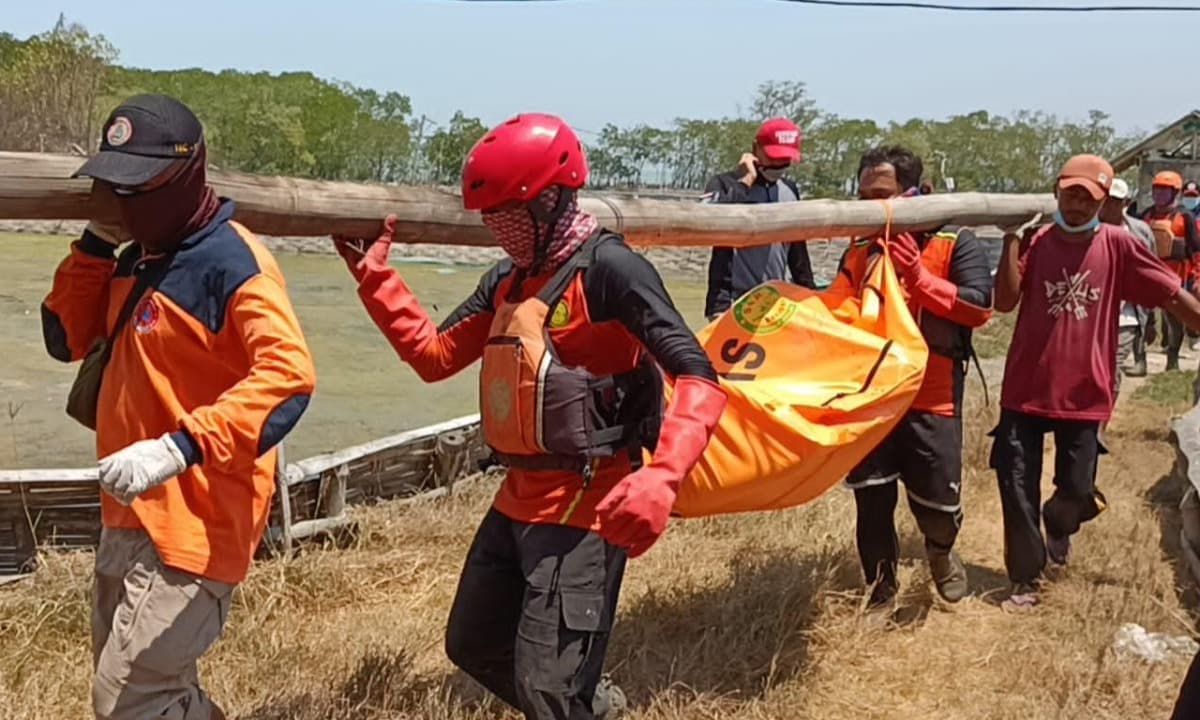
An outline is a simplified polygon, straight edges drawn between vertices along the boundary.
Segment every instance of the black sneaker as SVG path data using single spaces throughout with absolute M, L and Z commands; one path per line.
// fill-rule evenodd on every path
M 892 603 L 898 592 L 898 586 L 895 582 L 881 579 L 875 583 L 871 590 L 867 608 L 870 610 L 876 610 L 881 609 Z

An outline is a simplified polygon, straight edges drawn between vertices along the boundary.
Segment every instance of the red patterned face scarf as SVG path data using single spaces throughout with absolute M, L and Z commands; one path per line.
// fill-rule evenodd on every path
M 579 209 L 575 196 L 572 192 L 547 239 L 548 223 L 561 199 L 559 193 L 571 191 L 553 187 L 544 191 L 527 206 L 482 214 L 482 220 L 517 267 L 535 273 L 554 271 L 593 234 L 599 225 L 595 217 Z

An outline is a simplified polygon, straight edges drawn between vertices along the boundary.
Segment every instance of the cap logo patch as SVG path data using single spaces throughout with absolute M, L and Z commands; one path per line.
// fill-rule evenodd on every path
M 1108 177 L 1106 173 L 1101 172 L 1098 177 L 1098 181 L 1101 183 L 1105 183 L 1108 181 Z
M 776 131 L 776 142 L 780 144 L 790 145 L 796 143 L 798 139 L 798 132 L 796 131 L 785 130 L 785 131 Z
M 132 124 L 129 119 L 123 116 L 117 116 L 106 132 L 106 139 L 109 145 L 116 147 L 124 145 L 131 139 L 133 132 Z

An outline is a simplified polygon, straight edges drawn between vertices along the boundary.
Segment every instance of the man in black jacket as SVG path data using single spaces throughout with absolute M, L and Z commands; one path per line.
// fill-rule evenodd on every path
M 787 118 L 774 118 L 764 122 L 758 130 L 752 152 L 745 153 L 735 171 L 715 176 L 707 185 L 704 201 L 716 203 L 754 204 L 799 200 L 799 189 L 793 181 L 782 176 L 791 164 L 800 160 L 800 129 Z M 774 280 L 790 280 L 799 285 L 816 288 L 807 246 L 803 241 L 742 248 L 714 247 L 709 266 L 705 313 L 710 320 L 726 310 L 738 297 L 760 284 Z

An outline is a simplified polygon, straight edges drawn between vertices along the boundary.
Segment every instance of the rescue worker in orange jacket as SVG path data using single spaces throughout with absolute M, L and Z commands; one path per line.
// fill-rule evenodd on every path
M 244 578 L 265 526 L 275 484 L 276 446 L 302 416 L 314 387 L 313 364 L 274 259 L 252 234 L 232 220 L 233 202 L 219 199 L 206 181 L 205 148 L 200 122 L 184 104 L 164 95 L 139 95 L 124 102 L 105 121 L 100 149 L 76 174 L 94 179 L 93 199 L 119 213 L 119 223 L 91 222 L 59 266 L 42 309 L 44 339 L 50 356 L 65 362 L 83 359 L 105 337 L 112 348 L 99 386 L 95 422 L 103 526 L 96 554 L 92 622 L 94 673 L 92 700 L 97 719 L 150 718 L 201 720 L 225 717 L 199 687 L 196 661 L 221 633 L 233 587 Z
M 894 522 L 899 480 L 904 482 L 910 508 L 923 535 L 930 571 L 940 596 L 953 603 L 968 594 L 967 572 L 953 548 L 961 524 L 962 400 L 967 363 L 972 354 L 971 329 L 982 325 L 990 318 L 992 283 L 989 261 L 980 241 L 967 229 L 944 228 L 934 233 L 894 236 L 889 245 L 893 263 L 909 297 L 909 306 L 930 349 L 925 378 L 911 409 L 890 434 L 849 476 L 846 483 L 854 489 L 857 511 L 857 545 L 866 580 L 872 586 L 870 604 L 876 607 L 888 604 L 899 590 L 896 572 L 899 548 Z M 860 199 L 881 200 L 918 193 L 923 167 L 921 159 L 904 147 L 880 147 L 865 154 L 859 164 Z M 834 286 L 857 287 L 865 277 L 868 263 L 880 247 L 875 239 L 857 240 L 844 256 Z
M 1177 172 L 1163 171 L 1155 175 L 1152 182 L 1152 194 L 1153 204 L 1147 209 L 1142 218 L 1150 226 L 1156 237 L 1157 255 L 1179 276 L 1181 286 L 1186 286 L 1189 282 L 1194 264 L 1200 262 L 1200 239 L 1194 211 L 1179 203 L 1184 187 L 1183 179 Z M 1167 370 L 1177 369 L 1185 332 L 1182 322 L 1169 313 L 1163 313 L 1164 332 L 1163 337 L 1167 354 Z
M 470 547 L 448 622 L 445 646 L 450 659 L 501 699 L 534 719 L 614 717 L 624 703 L 620 690 L 600 677 L 626 558 L 644 554 L 664 530 L 680 483 L 702 453 L 726 402 L 711 363 L 674 306 L 653 266 L 576 205 L 576 193 L 589 176 L 584 150 L 575 133 L 556 115 L 520 114 L 491 130 L 469 152 L 462 173 L 463 207 L 481 211 L 483 221 L 509 257 L 486 272 L 474 293 L 437 326 L 387 260 L 395 219 L 390 217 L 376 242 L 338 238 L 337 245 L 356 279 L 367 311 L 402 358 L 427 382 L 447 378 L 482 358 L 480 394 L 483 437 L 508 472 Z M 660 369 L 675 380 L 671 399 L 664 412 Z

